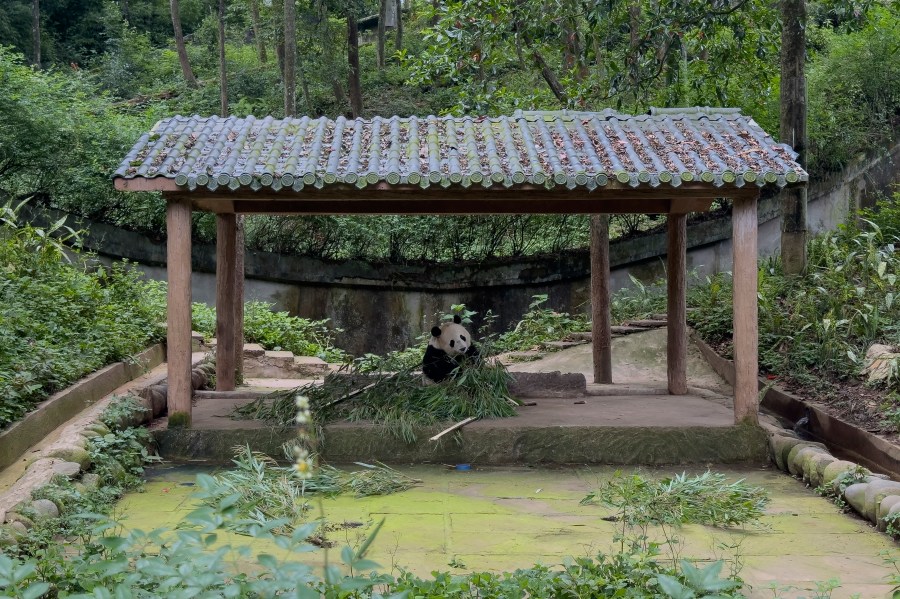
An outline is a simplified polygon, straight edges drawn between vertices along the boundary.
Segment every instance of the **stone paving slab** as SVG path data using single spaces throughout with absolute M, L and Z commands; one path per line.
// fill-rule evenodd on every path
M 332 560 L 343 544 L 359 545 L 373 525 L 385 517 L 385 525 L 372 547 L 372 557 L 387 570 L 400 565 L 424 576 L 437 569 L 460 573 L 470 570 L 510 570 L 538 563 L 557 564 L 566 556 L 587 556 L 616 549 L 613 537 L 618 525 L 601 519 L 610 511 L 600 506 L 580 506 L 578 501 L 614 470 L 606 467 L 576 468 L 480 468 L 463 473 L 438 466 L 401 467 L 402 471 L 425 482 L 422 486 L 396 495 L 358 499 L 348 495 L 322 501 L 328 522 L 362 522 L 366 526 L 328 534 L 340 546 L 331 550 Z M 879 554 L 886 551 L 897 553 L 896 545 L 861 519 L 841 513 L 832 503 L 814 494 L 800 482 L 769 468 L 716 468 L 730 477 L 768 488 L 774 501 L 758 526 L 729 530 L 695 525 L 680 529 L 680 556 L 708 559 L 739 557 L 748 597 L 772 597 L 771 584 L 781 589 L 779 597 L 813 597 L 816 583 L 838 578 L 842 586 L 830 596 L 837 598 L 858 594 L 862 599 L 891 596 L 885 577 L 893 572 Z M 162 525 L 172 526 L 195 505 L 191 499 L 193 475 L 203 469 L 166 468 L 150 469 L 145 493 L 128 494 L 117 507 L 127 527 L 150 528 Z M 272 545 L 235 535 L 222 535 L 223 542 L 251 545 L 255 551 L 286 555 Z M 324 561 L 323 551 L 297 556 L 319 567 Z M 643 469 L 653 477 L 680 473 L 682 469 Z M 313 515 L 318 514 L 318 502 L 314 502 Z

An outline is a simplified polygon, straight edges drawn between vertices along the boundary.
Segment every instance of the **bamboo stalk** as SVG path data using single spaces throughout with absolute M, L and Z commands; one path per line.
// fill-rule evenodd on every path
M 459 422 L 444 430 L 434 436 L 430 438 L 430 441 L 436 441 L 446 434 L 454 431 L 461 428 L 466 425 L 473 421 L 477 420 L 477 417 L 471 417 Z

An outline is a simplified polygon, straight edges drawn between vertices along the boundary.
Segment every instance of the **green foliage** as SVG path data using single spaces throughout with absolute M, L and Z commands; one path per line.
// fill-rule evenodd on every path
M 568 333 L 590 330 L 590 325 L 586 316 L 582 315 L 573 316 L 567 313 L 560 313 L 543 306 L 548 302 L 547 294 L 534 295 L 528 311 L 511 331 L 501 334 L 494 345 L 495 349 L 500 352 L 511 351 L 524 351 L 540 345 L 543 341 L 557 341 L 563 339 Z
M 890 138 L 897 125 L 897 117 L 900 106 L 900 62 L 897 58 L 900 45 L 900 30 L 897 26 L 900 7 L 878 4 L 869 11 L 866 23 L 860 30 L 847 33 L 840 33 L 827 29 L 820 32 L 823 48 L 820 55 L 811 64 L 808 75 L 810 157 L 808 166 L 814 171 L 838 169 L 857 155 Z
M 202 504 L 212 508 L 228 498 L 237 510 L 239 518 L 233 522 L 232 530 L 245 534 L 254 526 L 264 526 L 278 520 L 278 525 L 270 528 L 274 533 L 290 535 L 304 518 L 310 508 L 309 499 L 315 496 L 333 496 L 350 492 L 358 497 L 390 494 L 407 490 L 420 482 L 382 464 L 371 465 L 358 463 L 364 470 L 349 472 L 326 466 L 318 467 L 308 479 L 297 477 L 293 468 L 280 466 L 270 457 L 250 450 L 248 446 L 235 449 L 234 467 L 198 480 L 202 484 L 196 497 Z
M 900 256 L 894 247 L 895 239 L 886 238 L 881 228 L 881 218 L 892 227 L 895 212 L 893 203 L 885 203 L 883 209 L 865 213 L 871 220 L 858 224 L 854 221 L 835 232 L 822 234 L 811 239 L 808 244 L 808 270 L 803 276 L 785 277 L 777 261 L 768 262 L 759 270 L 759 353 L 761 370 L 777 375 L 788 381 L 819 388 L 840 380 L 853 380 L 858 377 L 867 347 L 876 342 L 895 344 L 900 340 Z M 694 287 L 689 294 L 689 323 L 708 341 L 728 352 L 732 333 L 732 285 L 729 275 L 723 274 L 707 279 L 706 284 Z M 888 391 L 897 389 L 898 377 L 890 377 L 881 383 Z
M 333 345 L 333 335 L 336 331 L 327 327 L 327 319 L 316 321 L 290 315 L 286 312 L 277 312 L 272 310 L 273 304 L 259 301 L 249 301 L 244 306 L 244 328 L 245 340 L 250 343 L 257 343 L 269 350 L 289 351 L 299 356 L 317 356 L 329 362 L 344 362 L 349 358 L 346 353 Z M 215 336 L 216 321 L 215 308 L 195 302 L 192 306 L 192 328 L 209 339 Z
M 39 401 L 83 376 L 111 362 L 127 359 L 161 337 L 159 323 L 164 320 L 164 287 L 158 283 L 142 281 L 139 272 L 120 262 L 110 267 L 99 266 L 89 256 L 76 252 L 71 259 L 63 242 L 76 243 L 78 235 L 60 221 L 44 229 L 20 222 L 14 209 L 0 205 L 0 266 L 5 274 L 0 281 L 0 429 L 20 418 Z
M 646 285 L 633 276 L 629 275 L 632 285 L 622 289 L 612 295 L 610 309 L 612 321 L 619 323 L 628 320 L 648 318 L 651 314 L 665 313 L 667 304 L 664 281 L 651 285 Z

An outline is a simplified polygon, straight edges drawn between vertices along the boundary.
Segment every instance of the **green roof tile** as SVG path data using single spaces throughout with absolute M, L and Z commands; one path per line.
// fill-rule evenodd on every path
M 614 182 L 635 187 L 679 186 L 683 182 L 700 181 L 714 186 L 777 185 L 807 181 L 809 176 L 794 160 L 796 155 L 788 145 L 777 143 L 752 120 L 734 109 L 693 108 L 652 110 L 648 115 L 629 116 L 609 110 L 601 112 L 519 112 L 509 117 L 396 117 L 352 120 L 302 117 L 293 119 L 179 116 L 161 120 L 133 146 L 113 176 L 122 179 L 164 177 L 185 188 L 272 189 L 355 185 L 360 188 L 380 183 L 398 185 L 484 187 L 529 184 L 542 186 L 593 189 Z

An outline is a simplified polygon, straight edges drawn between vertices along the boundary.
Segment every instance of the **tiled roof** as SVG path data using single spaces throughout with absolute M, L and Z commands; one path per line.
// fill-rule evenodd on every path
M 245 188 L 256 190 L 351 185 L 361 188 L 380 183 L 394 185 L 484 187 L 528 184 L 551 188 L 557 186 L 592 189 L 605 186 L 678 186 L 684 182 L 704 182 L 714 186 L 783 185 L 808 180 L 808 174 L 795 162 L 792 148 L 776 142 L 751 119 L 732 109 L 682 109 L 653 109 L 649 115 L 631 116 L 613 112 L 518 112 L 510 117 L 398 117 L 349 120 L 305 117 L 293 119 L 177 116 L 161 120 L 135 144 L 113 176 L 124 178 L 167 178 L 188 189 Z

